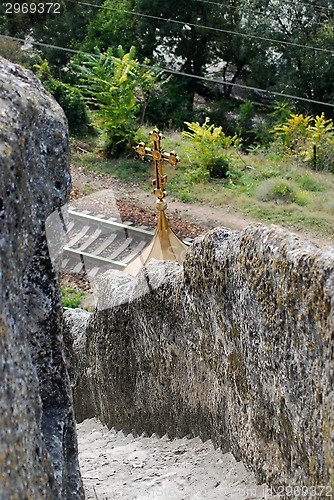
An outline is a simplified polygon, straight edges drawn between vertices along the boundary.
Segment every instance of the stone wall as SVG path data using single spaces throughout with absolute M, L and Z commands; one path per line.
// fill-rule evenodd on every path
M 68 167 L 69 145 L 66 120 L 60 107 L 44 90 L 39 81 L 28 71 L 0 57 L 0 499 L 44 498 L 78 499 L 84 497 L 78 465 L 75 428 L 68 376 L 63 357 L 62 328 L 62 314 L 58 276 L 51 261 L 46 236 L 46 219 L 68 200 L 70 188 L 70 176 Z
M 101 279 L 98 310 L 91 314 L 67 311 L 67 334 L 71 363 L 76 415 L 79 420 L 96 415 L 107 425 L 139 432 L 143 431 L 173 436 L 198 435 L 204 440 L 209 438 L 224 451 L 231 450 L 237 459 L 243 460 L 259 479 L 273 485 L 331 485 L 334 491 L 333 420 L 334 252 L 322 252 L 314 246 L 282 230 L 255 225 L 240 232 L 217 229 L 196 240 L 186 258 L 183 269 L 176 264 L 154 261 L 136 278 L 117 271 L 108 271 Z

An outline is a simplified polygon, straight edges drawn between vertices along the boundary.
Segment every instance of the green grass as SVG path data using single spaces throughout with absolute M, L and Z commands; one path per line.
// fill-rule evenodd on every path
M 218 206 L 228 206 L 243 215 L 248 215 L 260 221 L 279 224 L 298 230 L 313 230 L 325 236 L 333 235 L 334 219 L 334 175 L 328 172 L 316 172 L 305 166 L 297 165 L 275 153 L 253 152 L 249 154 L 235 152 L 231 156 L 227 178 L 221 179 L 210 179 L 197 167 L 191 164 L 187 152 L 190 143 L 180 133 L 170 132 L 162 143 L 166 152 L 174 148 L 182 160 L 175 168 L 166 163 L 163 170 L 168 177 L 167 189 L 169 197 L 187 202 L 202 203 Z M 143 162 L 136 158 L 128 158 L 116 160 L 106 160 L 92 150 L 87 153 L 74 151 L 72 162 L 88 170 L 106 174 L 116 175 L 126 182 L 135 181 L 144 189 L 150 190 L 150 181 L 154 175 L 152 162 Z M 146 145 L 151 146 L 150 138 L 146 137 Z M 140 138 L 145 135 L 142 130 Z
M 85 296 L 85 292 L 76 290 L 72 288 L 68 287 L 61 287 L 62 297 L 62 303 L 63 307 L 70 308 L 75 308 L 79 307 L 82 301 Z
M 83 156 L 72 155 L 72 162 L 80 165 L 88 171 L 93 171 L 100 174 L 115 175 L 123 180 L 128 181 L 134 180 L 137 181 L 145 181 L 148 175 L 148 165 L 136 158 L 132 159 L 128 158 L 113 160 L 106 160 L 93 153 L 88 153 Z

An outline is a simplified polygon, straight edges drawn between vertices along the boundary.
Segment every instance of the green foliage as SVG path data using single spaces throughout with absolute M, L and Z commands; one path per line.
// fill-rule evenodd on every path
M 63 307 L 72 308 L 76 308 L 80 306 L 81 302 L 85 295 L 85 292 L 81 291 L 78 291 L 72 288 L 68 287 L 61 287 L 62 295 L 62 303 Z
M 82 47 L 86 51 L 92 51 L 97 47 L 103 51 L 107 47 L 111 47 L 115 49 L 121 44 L 125 51 L 130 51 L 132 45 L 135 38 L 137 20 L 137 16 L 130 16 L 126 13 L 121 11 L 129 11 L 136 10 L 134 0 L 105 0 L 102 4 L 102 9 L 96 9 L 97 15 L 91 21 L 88 26 L 87 35 Z
M 81 43 L 86 39 L 87 33 L 87 25 L 97 14 L 98 10 L 95 6 L 88 3 L 81 5 L 75 2 L 70 2 L 66 0 L 57 0 L 57 2 L 50 3 L 31 0 L 16 0 L 12 4 L 19 11 L 16 15 L 14 9 L 11 9 L 13 13 L 6 14 L 6 2 L 0 2 L 0 33 L 15 37 L 24 38 L 28 35 L 34 40 L 47 44 L 63 47 L 76 48 L 80 48 Z M 52 74 L 58 78 L 62 67 L 67 63 L 70 57 L 70 53 L 66 51 L 55 48 L 38 46 L 38 50 L 42 57 L 47 59 L 52 70 Z M 95 0 L 94 5 L 100 5 L 103 0 Z M 30 8 L 29 4 L 36 4 Z M 22 8 L 24 4 L 25 9 Z
M 193 105 L 193 97 L 189 89 L 189 82 L 187 78 L 174 75 L 169 77 L 167 84 L 162 87 L 159 93 L 152 96 L 147 108 L 147 120 L 162 129 L 173 128 L 180 131 L 184 126 L 184 122 L 192 120 L 194 116 Z
M 294 203 L 300 206 L 304 206 L 311 202 L 312 198 L 306 190 L 302 190 L 296 183 L 290 180 L 282 178 L 272 178 L 264 181 L 258 186 L 255 192 L 255 195 L 258 200 L 266 202 L 270 201 L 274 201 L 277 203 L 281 203 L 285 204 Z
M 309 175 L 298 175 L 295 180 L 302 189 L 305 190 L 312 192 L 319 192 L 323 191 L 324 187 L 317 182 L 317 180 Z
M 315 4 L 310 2 L 269 2 L 265 0 L 258 0 L 255 7 L 252 2 L 247 1 L 241 2 L 240 6 L 243 13 L 243 22 L 242 31 L 252 35 L 265 36 L 283 42 L 278 44 L 269 40 L 253 41 L 253 45 L 257 48 L 256 56 L 248 59 L 246 80 L 248 85 L 264 88 L 329 103 L 333 102 L 334 94 L 334 67 L 329 62 L 330 53 L 321 49 L 332 50 L 334 40 L 333 17 L 333 2 L 328 2 L 321 0 Z M 320 113 L 323 109 L 317 104 L 296 102 L 298 112 Z M 321 50 L 313 50 L 305 46 L 318 48 Z M 285 45 L 284 41 L 291 43 L 297 45 Z M 287 24 L 281 20 L 288 20 Z
M 294 195 L 295 193 L 293 187 L 285 180 L 282 181 L 278 179 L 275 179 L 273 186 L 273 190 L 272 191 L 274 196 L 279 199 L 286 201 L 293 201 Z
M 194 75 L 204 75 L 206 66 L 215 62 L 217 57 L 229 62 L 234 52 L 231 48 L 231 37 L 218 37 L 214 30 L 212 31 L 195 26 L 201 24 L 215 28 L 232 29 L 238 22 L 238 16 L 233 9 L 227 9 L 222 5 L 213 5 L 208 2 L 199 2 L 195 0 L 160 2 L 149 0 L 137 0 L 136 10 L 149 17 L 143 17 L 139 20 L 137 28 L 138 45 L 143 55 L 165 65 L 176 67 L 176 63 L 181 70 Z M 186 78 L 178 76 L 171 81 L 169 87 L 174 89 L 169 95 L 169 104 L 172 111 L 169 115 L 174 125 L 181 126 L 180 119 L 191 121 L 195 94 L 206 96 L 208 92 L 208 86 L 199 80 Z M 171 18 L 179 23 L 163 22 L 159 21 L 159 17 Z M 179 108 L 173 105 L 179 97 L 180 101 Z M 182 92 L 177 92 L 177 88 L 182 88 Z
M 258 114 L 255 126 L 253 128 L 248 134 L 249 135 L 248 140 L 253 139 L 253 143 L 248 148 L 249 151 L 254 150 L 256 147 L 258 151 L 263 150 L 269 150 L 275 138 L 275 132 L 272 127 L 280 125 L 292 114 L 291 106 L 285 101 L 277 101 L 269 107 L 270 111 L 266 110 L 261 114 Z
M 149 133 L 151 130 L 151 128 L 149 128 L 146 126 L 140 126 L 135 132 L 133 135 L 133 141 L 136 145 L 140 142 L 142 142 L 146 143 L 149 137 Z
M 37 77 L 42 81 L 43 85 L 48 92 L 50 92 L 63 109 L 67 118 L 69 127 L 70 133 L 74 135 L 84 135 L 87 133 L 88 129 L 89 120 L 84 100 L 79 90 L 71 85 L 62 82 L 52 77 L 50 68 L 46 59 L 38 64 L 33 65 L 37 71 Z
M 249 138 L 249 136 L 252 132 L 252 118 L 254 111 L 253 103 L 250 101 L 246 101 L 246 102 L 240 105 L 240 111 L 238 119 L 238 133 L 244 137 Z
M 188 156 L 191 164 L 196 170 L 199 176 L 203 179 L 208 176 L 216 178 L 222 178 L 226 177 L 231 164 L 234 152 L 241 144 L 241 140 L 236 134 L 233 137 L 225 135 L 221 127 L 217 127 L 213 124 L 210 125 L 210 121 L 207 116 L 202 126 L 197 122 L 185 122 L 189 130 L 183 132 L 183 135 L 189 139 L 190 143 L 188 150 Z
M 298 4 L 260 0 L 254 3 L 247 0 L 234 1 L 229 4 L 194 0 L 161 2 L 149 0 L 96 0 L 92 3 L 59 0 L 59 13 L 47 12 L 47 8 L 33 12 L 13 14 L 6 14 L 6 1 L 0 7 L 0 33 L 22 38 L 31 35 L 32 39 L 47 44 L 81 50 L 90 51 L 97 47 L 104 52 L 108 46 L 115 50 L 120 43 L 129 52 L 131 45 L 136 44 L 140 58 L 148 57 L 156 64 L 161 64 L 195 76 L 210 76 L 220 78 L 221 84 L 211 84 L 196 78 L 187 78 L 181 75 L 174 76 L 159 96 L 154 96 L 147 105 L 147 115 L 153 124 L 182 127 L 183 121 L 199 121 L 197 96 L 201 96 L 201 109 L 207 117 L 212 102 L 242 99 L 255 103 L 270 104 L 270 95 L 235 88 L 228 83 L 242 83 L 246 85 L 330 103 L 334 103 L 334 65 L 329 63 L 334 41 L 333 2 L 319 0 L 318 6 L 311 2 L 302 2 Z M 39 45 L 38 49 L 48 60 L 54 77 L 68 83 L 63 71 L 71 54 L 64 50 Z M 254 121 L 250 129 L 247 124 L 247 110 L 241 109 L 240 123 L 244 144 L 257 143 L 267 144 L 269 138 L 264 127 L 257 132 Z M 296 102 L 296 112 L 320 114 L 325 108 L 316 103 Z M 31 0 L 16 0 L 15 6 L 38 5 Z M 20 48 L 16 56 L 12 50 L 4 49 L 12 60 L 21 59 Z M 212 115 L 214 123 L 221 125 L 222 121 Z M 177 23 L 164 21 L 160 18 L 171 19 Z M 255 39 L 247 35 L 263 37 Z
M 127 54 L 120 45 L 118 49 L 118 57 L 114 56 L 111 48 L 101 54 L 97 49 L 95 55 L 81 56 L 79 60 L 72 63 L 71 67 L 75 70 L 79 79 L 78 85 L 86 100 L 92 112 L 93 122 L 100 132 L 104 142 L 104 149 L 109 155 L 117 157 L 129 148 L 129 142 L 140 121 L 143 121 L 146 107 L 151 93 L 162 84 L 158 81 L 161 76 L 160 72 L 142 67 L 135 58 L 135 50 L 133 46 Z
M 121 158 L 114 162 L 113 168 L 113 172 L 122 180 L 135 181 L 145 181 L 149 175 L 148 171 L 151 170 L 151 175 L 153 172 L 151 164 L 142 161 L 138 158 L 133 159 Z
M 300 114 L 292 114 L 282 123 L 274 126 L 274 132 L 282 139 L 283 145 L 287 152 L 298 154 L 305 148 L 306 141 L 308 136 L 308 131 L 311 121 L 311 117 Z
M 280 125 L 286 121 L 292 114 L 292 110 L 291 107 L 287 101 L 276 101 L 274 105 L 272 106 L 272 110 L 270 114 L 269 115 L 272 120 L 277 124 L 275 125 Z
M 320 116 L 316 116 L 311 122 L 308 128 L 308 141 L 306 150 L 304 160 L 313 166 L 316 170 L 327 170 L 334 173 L 334 125 L 332 120 L 327 120 L 323 112 Z M 314 157 L 314 153 L 316 153 L 316 158 Z
M 258 220 L 267 221 L 296 229 L 311 229 L 332 237 L 334 221 L 334 176 L 328 172 L 316 172 L 308 168 L 304 161 L 299 165 L 293 165 L 289 156 L 285 160 L 282 155 L 264 152 L 248 154 L 238 151 L 226 178 L 220 179 L 208 178 L 208 174 L 203 175 L 203 171 L 190 162 L 188 155 L 191 148 L 191 140 L 180 133 L 174 132 L 167 133 L 163 143 L 166 151 L 175 148 L 181 160 L 176 169 L 166 165 L 164 169 L 168 177 L 167 191 L 172 200 L 174 196 L 185 202 L 198 202 L 210 206 L 223 206 L 224 210 L 241 216 L 246 214 Z M 152 163 L 126 159 L 108 160 L 104 159 L 98 154 L 92 152 L 95 148 L 92 137 L 83 141 L 73 140 L 72 162 L 84 170 L 120 176 L 126 182 L 133 182 L 133 178 L 148 194 L 151 190 L 147 182 L 152 176 Z M 137 138 L 148 141 L 147 132 L 141 128 Z M 76 150 L 76 144 L 82 149 Z
M 282 123 L 275 126 L 274 131 L 281 140 L 283 145 L 283 150 L 285 154 L 295 156 L 316 170 L 327 170 L 334 173 L 334 125 L 332 121 L 325 118 L 323 113 L 319 116 L 313 117 L 300 114 L 292 114 Z
M 237 133 L 242 139 L 243 149 L 250 149 L 268 147 L 272 141 L 272 134 L 270 133 L 271 123 L 270 116 L 269 118 L 267 109 L 259 106 L 255 106 L 252 101 L 247 101 L 240 105 L 235 119 Z

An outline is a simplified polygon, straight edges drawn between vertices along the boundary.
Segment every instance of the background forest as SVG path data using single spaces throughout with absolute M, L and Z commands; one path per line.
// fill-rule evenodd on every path
M 294 226 L 306 226 L 332 235 L 334 218 L 334 68 L 333 63 L 334 47 L 333 0 L 296 1 L 282 0 L 183 0 L 164 2 L 153 0 L 96 0 L 92 1 L 60 0 L 55 3 L 19 0 L 14 3 L 2 3 L 0 23 L 0 54 L 33 70 L 64 109 L 74 141 L 74 159 L 86 168 L 97 168 L 106 172 L 116 172 L 126 179 L 129 171 L 145 184 L 148 173 L 131 159 L 134 141 L 147 139 L 147 127 L 154 125 L 171 134 L 183 161 L 176 172 L 170 172 L 172 193 L 183 200 L 233 204 L 235 209 L 261 219 L 281 221 Z M 88 155 L 75 155 L 79 137 L 83 149 Z

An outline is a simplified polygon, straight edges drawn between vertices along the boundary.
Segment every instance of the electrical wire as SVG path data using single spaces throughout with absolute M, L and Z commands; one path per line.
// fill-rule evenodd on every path
M 238 6 L 222 3 L 215 2 L 210 0 L 194 0 L 201 3 L 203 3 L 213 5 L 215 5 L 219 7 L 225 7 L 223 8 L 228 9 L 235 10 L 240 9 L 240 7 Z M 326 9 L 326 7 L 322 7 L 312 4 L 306 4 L 302 2 L 297 3 L 293 1 L 288 1 L 288 0 L 284 2 L 284 6 L 287 3 L 292 4 L 294 8 L 294 11 L 296 11 L 296 6 L 300 5 L 304 6 L 313 7 L 321 9 Z M 270 4 L 266 6 L 267 9 L 271 9 L 271 11 L 274 15 L 277 14 L 274 9 L 275 9 L 275 5 Z M 312 20 L 312 25 L 322 26 L 323 27 L 326 21 L 322 22 Z M 328 10 L 327 20 L 329 20 L 330 15 Z M 252 6 L 246 7 L 250 10 L 252 10 Z
M 329 11 L 328 7 L 322 6 L 315 4 L 310 4 L 303 2 L 298 2 L 291 0 L 284 0 L 284 3 L 288 3 L 293 5 L 295 7 L 299 5 L 301 5 L 307 7 L 312 7 L 317 9 Z
M 284 93 L 276 91 L 259 88 L 220 80 L 216 78 L 211 78 L 203 76 L 190 74 L 185 72 L 175 70 L 168 68 L 140 63 L 136 62 L 135 64 L 146 69 L 162 72 L 195 79 L 207 82 L 226 86 L 230 86 L 246 90 L 257 92 L 268 95 L 273 95 L 289 99 L 311 103 L 334 108 L 334 104 Z M 82 51 L 36 41 L 29 39 L 29 44 L 59 50 L 76 54 L 94 57 L 97 57 L 97 54 Z M 27 43 L 27 40 L 21 38 L 0 34 L 0 37 L 24 43 Z M 110 56 L 112 59 L 118 59 L 115 57 Z
M 197 24 L 163 17 L 154 16 L 149 14 L 144 14 L 136 12 L 118 9 L 111 7 L 104 6 L 100 6 L 91 3 L 74 0 L 66 0 L 69 2 L 74 3 L 79 5 L 83 5 L 93 7 L 104 10 L 109 10 L 113 11 L 127 14 L 140 17 L 173 23 L 179 24 L 179 25 L 195 27 L 212 31 L 225 33 L 231 35 L 244 37 L 248 39 L 257 39 L 268 42 L 272 42 L 280 44 L 284 46 L 292 46 L 300 48 L 309 49 L 319 52 L 329 53 L 334 56 L 334 50 L 327 49 L 303 44 L 299 44 L 294 42 L 284 41 L 272 38 L 254 35 L 228 30 L 202 25 Z
M 291 4 L 295 7 L 299 6 L 299 5 L 307 7 L 311 7 L 323 10 L 329 11 L 328 7 L 321 6 L 314 4 L 308 4 L 304 2 L 298 2 L 291 0 L 284 0 L 284 5 L 288 3 L 289 4 Z M 209 0 L 194 0 L 198 2 L 210 4 L 233 9 L 237 9 L 240 7 L 220 2 L 216 2 Z M 274 7 L 274 5 L 269 5 L 266 7 Z
M 230 9 L 237 9 L 240 7 L 224 3 L 215 2 L 210 0 L 194 0 L 201 3 L 205 3 L 218 6 L 220 7 L 224 7 Z

